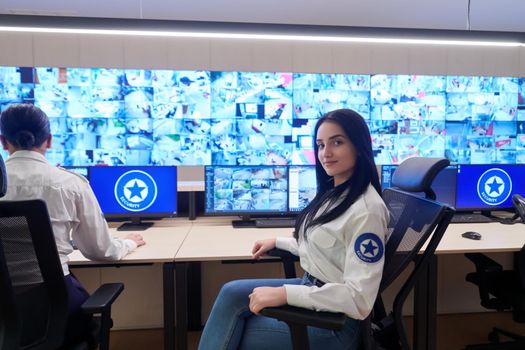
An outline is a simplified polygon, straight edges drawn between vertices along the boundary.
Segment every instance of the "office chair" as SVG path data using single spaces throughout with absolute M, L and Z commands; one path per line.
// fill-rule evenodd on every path
M 86 337 L 73 344 L 64 344 L 64 340 L 68 313 L 68 296 L 61 265 L 46 205 L 42 200 L 26 200 L 24 201 L 0 201 L 0 348 L 4 350 L 19 349 L 94 349 L 100 344 L 100 350 L 109 350 L 109 331 L 112 325 L 110 316 L 111 306 L 123 289 L 123 283 L 103 284 L 81 307 L 86 313 L 100 315 L 93 318 L 92 327 Z
M 511 309 L 514 321 L 520 323 L 525 323 L 525 244 L 520 251 L 515 256 L 515 268 L 512 270 L 504 270 L 500 264 L 483 254 L 479 253 L 466 253 L 465 256 L 475 264 L 476 272 L 472 272 L 466 275 L 466 280 L 478 286 L 481 300 L 481 305 L 486 308 L 501 311 Z M 516 334 L 496 327 L 489 334 L 488 338 L 491 343 L 485 344 L 468 345 L 465 349 L 472 350 L 516 349 L 525 349 L 525 336 Z M 512 341 L 500 341 L 500 334 L 511 340 Z
M 402 163 L 394 174 L 392 181 L 395 188 L 386 189 L 383 193 L 383 199 L 392 215 L 388 226 L 389 236 L 385 249 L 385 265 L 377 299 L 373 311 L 363 322 L 361 347 L 365 349 L 411 349 L 404 327 L 402 317 L 402 307 L 410 292 L 427 266 L 454 213 L 454 209 L 446 205 L 434 201 L 435 195 L 430 187 L 436 174 L 450 163 L 444 158 L 411 158 Z M 309 349 L 307 326 L 338 330 L 342 329 L 346 316 L 341 313 L 319 312 L 287 305 L 282 307 L 262 309 L 261 313 L 266 316 L 275 318 L 287 323 L 290 329 L 294 349 Z M 414 268 L 395 297 L 391 313 L 387 315 L 380 295 L 406 268 L 410 263 L 414 263 Z M 288 254 L 271 251 L 272 255 L 283 255 L 289 265 L 292 258 Z M 429 241 L 422 254 L 418 254 L 426 241 Z M 424 193 L 427 198 L 409 192 Z
M 5 164 L 2 156 L 0 154 L 0 198 L 4 196 L 6 196 L 5 195 L 7 191 L 7 174 L 5 168 Z

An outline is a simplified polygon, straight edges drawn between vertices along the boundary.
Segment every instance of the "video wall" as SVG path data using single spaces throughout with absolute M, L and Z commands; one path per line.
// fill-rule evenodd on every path
M 232 72 L 42 67 L 0 67 L 0 110 L 13 103 L 33 103 L 43 109 L 50 118 L 54 143 L 47 156 L 51 163 L 67 166 L 116 165 L 305 165 L 314 163 L 312 133 L 316 120 L 325 113 L 336 108 L 351 108 L 359 112 L 369 124 L 377 164 L 395 165 L 412 156 L 445 156 L 454 164 L 525 164 L 525 78 L 509 77 L 388 75 L 310 74 L 284 72 Z

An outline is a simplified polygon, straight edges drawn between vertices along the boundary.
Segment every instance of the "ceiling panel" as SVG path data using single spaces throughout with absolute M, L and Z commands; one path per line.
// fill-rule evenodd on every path
M 172 1 L 168 0 L 148 0 L 143 3 L 143 13 L 145 18 L 239 22 L 329 25 L 382 27 L 417 28 L 448 29 L 464 29 L 466 21 L 466 0 L 443 0 L 439 1 L 419 0 L 370 0 L 366 1 L 358 0 L 285 0 L 246 0 L 242 1 L 234 0 L 224 0 L 220 1 L 210 0 L 203 1 L 185 0 Z
M 58 16 L 102 17 L 127 18 L 140 18 L 141 0 L 89 0 L 87 1 L 71 0 L 0 0 L 0 13 L 5 14 L 39 15 Z
M 520 32 L 525 32 L 525 0 L 471 0 L 470 22 L 471 30 L 511 31 Z
M 468 0 L 322 0 L 243 0 L 91 0 L 87 1 L 57 0 L 0 0 L 0 14 L 14 14 L 95 17 L 179 20 L 298 24 L 350 26 L 464 30 L 468 29 Z M 470 29 L 475 30 L 508 31 L 525 31 L 525 7 L 524 0 L 471 0 Z

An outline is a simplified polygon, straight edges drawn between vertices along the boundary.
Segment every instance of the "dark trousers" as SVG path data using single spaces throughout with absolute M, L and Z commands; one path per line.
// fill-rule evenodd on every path
M 92 320 L 90 315 L 83 313 L 80 307 L 84 301 L 88 299 L 89 294 L 75 277 L 71 274 L 64 277 L 66 283 L 68 294 L 68 304 L 69 314 L 66 331 L 65 340 L 66 344 L 73 342 L 78 339 L 84 338 L 88 334 L 90 333 L 92 325 Z

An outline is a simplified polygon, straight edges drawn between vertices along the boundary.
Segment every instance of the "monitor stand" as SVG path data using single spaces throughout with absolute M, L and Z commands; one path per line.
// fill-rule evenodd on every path
M 117 228 L 117 231 L 142 231 L 147 229 L 153 225 L 153 222 L 142 222 L 140 218 L 141 217 L 132 217 L 130 222 L 128 222 L 124 223 Z
M 248 216 L 242 216 L 240 220 L 233 220 L 231 225 L 235 228 L 287 228 L 291 228 L 295 227 L 296 217 L 271 217 L 251 218 Z
M 254 228 L 256 223 L 256 221 L 250 218 L 249 214 L 248 216 L 242 216 L 241 215 L 240 220 L 232 220 L 232 226 L 235 228 Z

